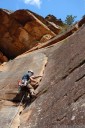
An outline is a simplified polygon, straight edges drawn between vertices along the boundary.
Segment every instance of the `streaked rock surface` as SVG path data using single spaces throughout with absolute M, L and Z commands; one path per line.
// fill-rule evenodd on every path
M 38 94 L 38 97 L 29 107 L 25 109 L 21 115 L 21 123 L 20 128 L 56 128 L 56 127 L 60 128 L 67 127 L 67 128 L 72 127 L 79 127 L 83 128 L 85 124 L 85 111 L 84 113 L 85 105 L 85 86 L 84 88 L 85 82 L 85 34 L 85 27 L 82 27 L 82 28 L 70 37 L 65 40 L 64 41 L 62 45 L 57 49 L 57 45 L 53 45 L 52 47 L 45 49 L 39 50 L 45 53 L 48 58 L 48 62 L 44 73 L 43 78 L 39 87 L 37 90 L 41 94 Z

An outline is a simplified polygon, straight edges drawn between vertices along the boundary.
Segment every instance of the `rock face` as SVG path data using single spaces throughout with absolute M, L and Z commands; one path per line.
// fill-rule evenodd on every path
M 19 101 L 21 100 L 21 96 L 22 95 L 18 94 L 18 80 L 21 79 L 22 75 L 28 71 L 28 70 L 32 69 L 34 71 L 35 75 L 42 75 L 44 71 L 44 68 L 47 62 L 47 58 L 45 54 L 43 53 L 39 53 L 39 54 L 35 52 L 34 53 L 26 54 L 18 57 L 13 60 L 14 61 L 10 60 L 9 62 L 5 63 L 3 63 L 0 67 L 0 79 L 1 77 L 0 82 L 0 128 L 7 128 L 11 126 L 13 128 L 17 128 L 20 124 L 20 120 L 19 113 L 22 109 L 20 105 L 20 107 L 17 106 L 17 102 L 16 104 L 9 101 Z M 40 81 L 41 78 L 38 78 L 37 81 Z M 5 121 L 5 126 L 4 124 Z M 36 65 L 36 69 L 35 67 Z M 16 123 L 16 127 L 15 125 Z
M 8 60 L 8 58 L 6 56 L 5 57 L 1 51 L 0 53 L 0 63 L 7 62 Z
M 57 23 L 55 24 L 57 25 L 63 25 L 63 23 L 61 19 L 58 19 L 54 16 L 50 14 L 46 16 L 45 19 L 51 22 Z
M 61 45 L 53 45 L 52 47 L 45 49 L 40 50 L 39 53 L 42 52 L 48 57 L 48 62 L 44 73 L 43 78 L 39 87 L 37 91 L 41 93 L 39 94 L 37 99 L 25 110 L 23 112 L 21 115 L 21 123 L 20 128 L 26 127 L 29 128 L 56 128 L 56 127 L 60 128 L 67 127 L 65 128 L 74 127 L 84 127 L 85 123 L 84 118 L 85 120 L 85 111 L 84 113 L 85 105 L 85 86 L 84 88 L 85 80 L 85 42 L 85 27 L 82 27 L 81 29 L 71 36 L 62 42 L 61 41 Z M 24 122 L 23 120 L 24 117 Z
M 15 128 L 15 124 L 16 124 L 16 128 L 19 126 L 21 128 L 67 128 L 72 127 L 77 128 L 77 127 L 81 128 L 82 127 L 83 128 L 85 124 L 85 87 L 84 88 L 85 82 L 85 26 L 82 26 L 79 30 L 67 38 L 46 48 L 40 49 L 29 53 L 23 54 L 14 59 L 7 62 L 0 66 L 0 120 L 0 127 L 3 128 L 7 128 L 11 125 L 12 128 Z M 35 75 L 43 75 L 42 79 L 39 83 L 39 87 L 35 90 L 37 94 L 37 98 L 23 110 L 20 111 L 22 111 L 21 115 L 19 115 L 20 109 L 17 114 L 18 107 L 17 103 L 12 103 L 12 100 L 20 100 L 20 98 L 18 94 L 17 93 L 17 82 L 27 70 L 29 70 L 30 69 L 34 70 Z M 8 114 L 9 111 L 9 116 Z M 4 124 L 5 121 L 5 126 Z
M 84 25 L 85 23 L 85 17 L 83 18 L 78 22 L 78 26 L 81 27 L 83 23 Z
M 61 19 L 57 19 L 55 16 L 49 14 L 48 16 L 45 17 L 46 21 L 48 21 L 50 23 L 49 27 L 51 27 L 52 24 L 54 26 L 54 28 L 56 28 L 56 31 L 55 31 L 55 29 L 52 30 L 55 31 L 57 34 L 60 33 L 62 31 L 64 24 Z M 56 31 L 57 31 L 57 32 Z
M 18 10 L 14 12 L 3 9 L 0 9 L 0 18 L 1 16 L 0 25 L 0 63 L 6 62 L 8 60 L 13 59 L 17 56 L 29 50 L 36 49 L 43 47 L 48 46 L 48 41 L 50 40 L 51 43 L 49 43 L 49 45 L 52 44 L 52 43 L 51 39 L 55 40 L 54 37 L 56 38 L 57 38 L 57 40 L 56 42 L 60 41 L 63 39 L 64 39 L 70 35 L 78 29 L 75 24 L 74 28 L 70 28 L 72 29 L 66 32 L 62 35 L 60 35 L 60 32 L 64 30 L 62 21 L 57 19 L 55 16 L 51 15 L 49 15 L 45 18 L 44 18 L 37 14 L 28 10 Z M 79 27 L 80 27 L 85 23 L 85 19 L 84 18 L 76 25 Z M 54 36 L 59 36 L 57 37 Z M 36 47 L 37 46 L 39 47 Z
M 45 18 L 41 17 L 40 15 L 36 14 L 33 12 L 32 12 L 41 22 L 42 20 L 42 24 L 43 23 L 51 30 L 58 35 L 62 30 L 62 28 L 63 24 L 61 20 L 57 20 L 55 16 L 55 19 L 52 19 L 52 21 L 49 21 L 47 17 L 48 17 L 48 16 Z M 50 14 L 50 16 L 51 16 L 51 15 Z
M 40 20 L 31 12 L 27 10 L 20 10 L 13 12 L 5 10 L 0 9 L 0 18 L 1 16 L 0 25 L 0 50 L 8 59 L 12 59 L 18 55 L 19 55 L 28 50 L 38 43 L 43 37 L 43 36 L 48 35 L 50 35 L 48 39 L 47 37 L 45 40 L 46 41 L 55 36 L 57 34 L 49 28 L 48 27 L 47 25 Z M 44 19 L 45 22 L 45 19 L 43 18 L 40 19 Z

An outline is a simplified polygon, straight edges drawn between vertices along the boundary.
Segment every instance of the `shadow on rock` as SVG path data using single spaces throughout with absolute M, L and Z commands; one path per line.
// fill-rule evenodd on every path
M 28 90 L 27 92 L 27 89 L 23 89 L 23 92 L 22 90 L 18 93 L 17 93 L 15 97 L 12 101 L 16 103 L 20 103 L 25 107 L 29 105 L 30 105 L 31 101 L 31 96 Z

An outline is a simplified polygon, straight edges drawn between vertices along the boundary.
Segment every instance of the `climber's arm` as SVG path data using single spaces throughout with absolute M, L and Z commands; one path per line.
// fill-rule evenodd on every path
M 40 76 L 42 75 L 38 76 L 32 76 L 31 78 L 35 79 L 43 76 Z

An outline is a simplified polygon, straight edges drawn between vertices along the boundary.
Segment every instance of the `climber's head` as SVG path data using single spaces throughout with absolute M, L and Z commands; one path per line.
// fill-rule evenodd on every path
M 31 70 L 29 70 L 28 73 L 30 77 L 35 74 L 34 73 L 32 70 Z

